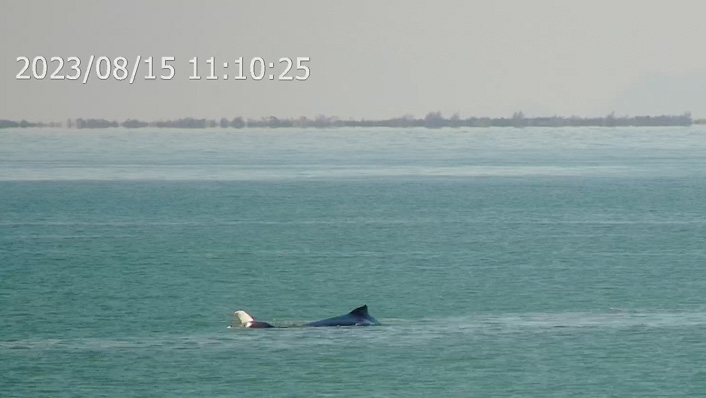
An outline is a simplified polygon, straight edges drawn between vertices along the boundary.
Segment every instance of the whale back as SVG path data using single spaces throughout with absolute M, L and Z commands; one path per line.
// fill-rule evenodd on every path
M 376 319 L 369 315 L 367 305 L 364 305 L 353 310 L 347 314 L 308 323 L 307 326 L 312 326 L 316 327 L 325 326 L 363 326 L 378 325 L 379 323 Z

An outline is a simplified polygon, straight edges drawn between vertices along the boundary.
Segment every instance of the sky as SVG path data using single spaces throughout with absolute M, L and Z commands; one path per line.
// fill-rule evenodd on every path
M 420 117 L 431 111 L 469 116 L 509 116 L 520 110 L 527 116 L 578 116 L 679 114 L 688 111 L 695 117 L 706 117 L 706 2 L 685 0 L 665 1 L 565 1 L 370 1 L 132 1 L 0 1 L 0 120 L 62 121 L 68 118 L 88 118 L 160 120 L 190 117 L 214 119 L 239 116 L 246 118 L 334 115 L 344 119 L 375 119 L 409 115 Z M 146 64 L 140 63 L 134 82 L 96 79 L 95 66 L 85 85 L 80 80 L 16 79 L 24 64 L 16 57 L 79 58 L 83 69 L 91 56 L 126 57 L 130 68 L 137 56 L 153 58 L 157 76 L 162 57 L 174 57 L 175 76 L 170 80 L 145 80 Z M 243 56 L 246 76 L 253 56 L 275 64 L 261 80 L 234 80 L 235 59 Z M 277 78 L 283 71 L 279 58 L 308 57 L 309 77 L 303 81 L 282 81 Z M 214 56 L 218 80 L 205 80 L 208 70 L 205 60 Z M 190 80 L 192 57 L 198 57 L 201 80 Z M 72 74 L 66 61 L 60 75 Z M 48 77 L 59 63 L 49 63 Z

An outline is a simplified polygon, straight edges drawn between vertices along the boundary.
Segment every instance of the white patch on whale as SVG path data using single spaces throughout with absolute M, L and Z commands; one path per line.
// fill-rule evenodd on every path
M 254 318 L 249 314 L 246 312 L 242 310 L 238 310 L 234 312 L 234 314 L 240 323 L 241 327 L 249 328 L 252 324 L 254 322 Z

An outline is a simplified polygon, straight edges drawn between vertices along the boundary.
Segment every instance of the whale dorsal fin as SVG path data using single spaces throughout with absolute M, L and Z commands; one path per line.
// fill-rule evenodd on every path
M 349 313 L 349 314 L 363 317 L 367 317 L 368 315 L 368 309 L 367 305 L 363 305 L 363 306 L 356 308 Z

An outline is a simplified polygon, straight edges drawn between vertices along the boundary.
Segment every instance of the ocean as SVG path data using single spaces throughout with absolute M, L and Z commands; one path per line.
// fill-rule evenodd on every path
M 332 397 L 706 397 L 706 126 L 666 128 L 384 129 L 105 130 L 0 129 L 0 396 L 7 397 Z M 305 328 L 296 325 L 345 313 L 366 303 L 381 327 Z M 239 308 L 260 320 L 291 327 L 265 330 L 227 328 Z

